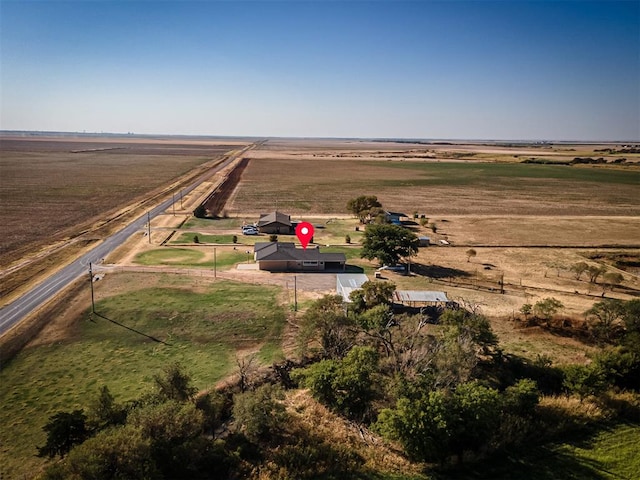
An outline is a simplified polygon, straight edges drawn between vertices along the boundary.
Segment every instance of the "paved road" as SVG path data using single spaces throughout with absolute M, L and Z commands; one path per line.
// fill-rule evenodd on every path
M 121 245 L 133 234 L 139 231 L 147 224 L 147 213 L 140 217 L 118 232 L 109 237 L 93 249 L 48 278 L 13 302 L 0 309 L 0 335 L 2 335 L 29 314 L 49 300 L 82 275 L 88 275 L 88 269 L 89 263 L 98 263 L 117 247 Z M 200 177 L 190 186 L 182 190 L 184 194 L 188 194 L 214 173 L 222 169 L 238 157 L 247 151 L 251 146 L 245 148 L 235 155 L 231 155 L 229 159 Z M 166 210 L 171 206 L 174 199 L 170 198 L 149 212 L 149 217 L 153 218 Z

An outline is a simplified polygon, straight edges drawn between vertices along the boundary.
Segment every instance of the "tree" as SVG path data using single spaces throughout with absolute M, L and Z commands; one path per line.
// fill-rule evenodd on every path
M 350 244 L 351 243 L 351 239 L 350 235 L 346 234 L 348 235 L 345 235 L 345 242 L 346 244 Z
M 361 258 L 365 258 L 370 260 L 377 259 L 381 265 L 393 265 L 399 262 L 400 258 L 410 257 L 418 253 L 419 245 L 419 241 L 417 236 L 412 232 L 400 226 L 384 224 L 370 224 L 365 230 L 362 242 Z
M 194 235 L 193 240 L 194 243 L 199 244 L 200 242 L 199 237 L 198 235 Z
M 305 348 L 311 340 L 317 339 L 320 343 L 323 355 L 328 358 L 342 358 L 353 345 L 355 340 L 355 333 L 352 329 L 353 321 L 347 314 L 341 295 L 326 295 L 314 303 L 304 314 L 301 319 L 298 340 L 301 347 Z
M 350 199 L 347 203 L 347 210 L 359 218 L 360 223 L 366 223 L 366 221 L 376 217 L 381 211 L 382 206 L 376 196 L 366 196 L 362 195 L 354 199 Z
M 324 360 L 304 369 L 300 369 L 292 371 L 292 377 L 310 390 L 315 398 L 329 407 L 351 418 L 362 420 L 368 411 L 371 400 L 375 397 L 374 376 L 377 368 L 378 354 L 373 348 L 357 346 L 350 350 L 346 357 L 342 361 L 332 360 Z
M 501 398 L 497 390 L 485 387 L 476 382 L 469 382 L 458 386 L 454 391 L 419 389 L 412 398 L 402 397 L 397 401 L 395 409 L 382 409 L 374 428 L 387 438 L 400 441 L 406 451 L 412 458 L 423 461 L 443 461 L 453 454 L 457 454 L 459 459 L 466 450 L 477 451 L 489 444 L 500 423 Z
M 600 266 L 590 265 L 592 266 L 588 266 L 587 271 L 589 278 L 590 283 L 597 283 L 597 281 L 598 277 L 606 272 L 607 268 L 604 266 Z
M 452 337 L 462 335 L 467 335 L 472 341 L 477 346 L 484 352 L 487 352 L 498 343 L 497 337 L 493 331 L 490 323 L 487 317 L 478 312 L 471 312 L 461 309 L 458 310 L 446 309 L 440 317 L 440 323 L 449 328 L 445 335 Z
M 589 365 L 567 365 L 564 369 L 564 378 L 563 385 L 569 392 L 578 394 L 581 400 L 591 395 L 596 395 L 601 392 L 607 387 L 606 376 L 605 372 L 601 365 L 594 362 Z
M 192 400 L 198 389 L 191 385 L 191 377 L 185 372 L 180 364 L 175 363 L 164 367 L 164 375 L 155 375 L 154 380 L 159 394 L 161 398 L 183 402 Z
M 595 303 L 590 309 L 585 312 L 585 316 L 589 322 L 596 338 L 608 342 L 620 334 L 622 329 L 623 319 L 625 315 L 625 306 L 623 301 L 615 299 L 607 299 L 600 302 Z
M 548 297 L 543 300 L 537 301 L 533 308 L 534 313 L 539 317 L 545 320 L 550 320 L 552 316 L 556 314 L 558 310 L 565 306 L 558 300 L 552 297 Z
M 475 257 L 476 257 L 477 253 L 475 249 L 469 249 L 466 251 L 467 261 L 468 262 L 470 262 L 470 258 Z
M 618 272 L 608 272 L 603 275 L 603 279 L 604 283 L 608 285 L 613 292 L 614 287 L 621 284 L 624 279 L 623 275 Z
M 586 271 L 588 270 L 589 266 L 587 263 L 583 262 L 579 262 L 571 266 L 570 270 L 575 273 L 575 276 L 576 280 L 580 280 L 581 275 Z
M 72 450 L 64 463 L 57 467 L 62 470 L 57 478 L 87 478 L 102 480 L 118 479 L 123 480 L 148 479 L 159 479 L 163 477 L 156 467 L 151 451 L 151 441 L 148 437 L 144 437 L 138 429 L 131 427 L 119 427 L 105 430 Z M 50 478 L 56 478 L 49 472 L 54 468 L 50 467 L 47 472 Z
M 89 434 L 86 424 L 86 417 L 83 410 L 75 410 L 72 412 L 60 412 L 50 417 L 48 423 L 42 428 L 47 434 L 47 439 L 46 444 L 42 447 L 37 447 L 39 457 L 43 457 L 47 456 L 52 458 L 58 455 L 62 458 L 71 450 L 73 446 L 81 443 L 87 439 Z
M 272 242 L 277 242 L 278 240 L 278 236 L 275 234 L 271 234 L 269 237 L 269 241 Z
M 527 303 L 521 306 L 520 311 L 525 317 L 525 321 L 532 312 L 533 308 L 533 307 L 531 304 Z
M 350 293 L 350 298 L 353 303 L 353 307 L 356 312 L 361 312 L 379 305 L 390 305 L 392 302 L 392 296 L 396 287 L 394 283 L 385 281 L 368 281 L 362 284 L 361 288 L 354 290 Z
M 94 430 L 102 430 L 108 427 L 123 424 L 126 419 L 127 413 L 124 407 L 116 403 L 114 398 L 107 386 L 103 386 L 100 390 L 99 395 L 94 399 L 89 408 L 88 413 L 88 425 Z
M 233 415 L 238 429 L 242 431 L 249 440 L 254 441 L 262 440 L 273 436 L 274 432 L 281 430 L 286 422 L 286 412 L 281 400 L 284 400 L 284 393 L 280 387 L 268 384 L 265 384 L 253 391 L 243 393 L 234 396 Z
M 506 412 L 524 416 L 532 415 L 534 407 L 539 403 L 540 397 L 540 393 L 534 380 L 527 378 L 520 380 L 515 384 L 505 389 L 503 396 L 503 407 Z

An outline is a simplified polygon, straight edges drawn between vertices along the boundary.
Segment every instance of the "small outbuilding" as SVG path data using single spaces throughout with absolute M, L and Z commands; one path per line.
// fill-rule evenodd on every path
M 395 212 L 385 211 L 385 217 L 386 221 L 392 224 L 398 225 L 402 225 L 403 223 L 401 222 L 408 220 L 408 216 L 404 213 L 399 212 Z
M 360 288 L 365 282 L 369 281 L 368 277 L 364 274 L 360 273 L 350 274 L 343 273 L 336 275 L 336 292 L 343 297 L 344 302 L 351 303 L 350 296 L 351 292 Z
M 393 298 L 394 302 L 400 304 L 411 307 L 424 306 L 445 306 L 449 301 L 445 292 L 435 291 L 424 291 L 402 290 L 396 290 L 393 294 Z
M 419 246 L 429 246 L 430 244 L 430 238 L 426 236 L 419 236 L 418 238 L 419 242 Z
M 289 215 L 276 211 L 270 213 L 261 215 L 257 223 L 257 225 L 259 232 L 269 234 L 290 234 L 294 233 L 292 223 Z

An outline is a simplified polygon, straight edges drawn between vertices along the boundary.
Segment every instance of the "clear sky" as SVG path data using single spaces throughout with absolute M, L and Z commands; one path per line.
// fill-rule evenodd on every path
M 6 130 L 34 130 L 179 134 L 326 137 L 564 140 L 640 140 L 640 1 L 380 1 L 71 1 L 0 0 L 0 128 Z

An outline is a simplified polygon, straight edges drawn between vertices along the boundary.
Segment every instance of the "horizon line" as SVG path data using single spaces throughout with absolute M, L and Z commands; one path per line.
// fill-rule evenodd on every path
M 596 144 L 629 143 L 640 143 L 640 139 L 634 140 L 627 139 L 605 140 L 547 139 L 507 139 L 485 138 L 445 138 L 413 137 L 349 137 L 327 136 L 293 136 L 235 135 L 193 134 L 175 133 L 171 134 L 165 133 L 103 132 L 69 131 L 41 130 L 10 130 L 0 129 L 0 135 L 12 134 L 29 135 L 83 136 L 88 137 L 123 137 L 127 138 L 138 137 L 165 137 L 233 139 L 253 139 L 312 140 L 338 140 L 392 142 L 421 143 L 454 142 L 479 142 L 502 143 L 549 144 L 557 143 L 574 144 Z

